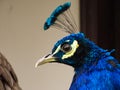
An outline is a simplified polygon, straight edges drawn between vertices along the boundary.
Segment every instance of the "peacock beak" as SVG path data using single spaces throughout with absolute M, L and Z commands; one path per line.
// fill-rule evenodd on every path
M 54 54 L 49 54 L 45 56 L 37 61 L 35 65 L 36 68 L 41 65 L 52 62 L 57 62 L 56 57 L 54 57 Z

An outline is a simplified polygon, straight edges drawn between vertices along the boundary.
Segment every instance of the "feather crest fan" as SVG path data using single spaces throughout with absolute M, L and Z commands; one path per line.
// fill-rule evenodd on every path
M 49 18 L 48 17 L 44 25 L 44 30 L 46 30 L 51 27 L 57 28 L 59 31 L 59 29 L 71 34 L 72 33 L 78 33 L 79 31 L 76 24 L 74 19 L 70 10 L 71 3 L 69 2 L 64 3 L 66 4 L 60 5 L 52 12 L 52 13 Z

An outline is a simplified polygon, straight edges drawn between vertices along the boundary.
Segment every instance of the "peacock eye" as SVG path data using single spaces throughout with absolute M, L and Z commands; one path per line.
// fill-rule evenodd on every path
M 70 44 L 69 43 L 65 43 L 61 45 L 61 51 L 65 52 L 63 53 L 69 52 L 72 48 Z

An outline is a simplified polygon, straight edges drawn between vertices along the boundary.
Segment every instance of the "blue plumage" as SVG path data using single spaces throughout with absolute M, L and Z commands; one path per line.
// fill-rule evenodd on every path
M 79 32 L 76 33 L 75 28 L 75 27 L 72 22 L 70 22 L 69 18 L 63 17 L 66 18 L 64 22 L 66 22 L 65 25 L 61 25 L 62 22 L 57 24 L 56 26 L 59 27 L 66 32 L 70 33 L 71 34 L 67 36 L 58 41 L 54 46 L 52 50 L 52 53 L 47 55 L 41 59 L 36 63 L 36 67 L 43 64 L 47 63 L 51 63 L 55 62 L 65 64 L 73 67 L 75 71 L 75 76 L 74 74 L 73 80 L 71 86 L 69 90 L 120 90 L 120 64 L 119 64 L 117 59 L 116 59 L 110 54 L 115 50 L 110 51 L 103 49 L 98 46 L 90 40 L 86 38 L 84 34 Z M 64 13 L 62 12 L 66 12 L 70 6 L 70 3 L 66 3 L 62 6 L 62 5 L 60 6 L 56 9 L 54 11 L 50 16 L 51 20 L 53 15 L 55 17 L 56 21 L 60 19 L 61 18 L 57 17 L 58 15 L 60 16 Z M 54 21 L 50 22 L 52 21 L 47 20 L 45 24 L 46 30 L 49 27 L 56 23 Z M 63 7 L 64 6 L 67 8 L 60 8 Z M 62 28 L 63 27 L 65 28 Z
M 85 51 L 88 53 L 84 56 L 86 57 L 81 58 L 81 61 L 83 61 L 80 66 L 74 67 L 75 69 L 75 73 L 72 84 L 71 85 L 70 90 L 120 90 L 120 70 L 118 62 L 114 57 L 110 55 L 111 53 L 112 52 L 108 52 L 108 51 L 101 48 L 96 45 L 92 42 L 87 39 L 85 39 L 83 40 L 82 45 L 84 41 L 84 43 L 86 47 L 84 48 L 89 48 L 90 50 Z

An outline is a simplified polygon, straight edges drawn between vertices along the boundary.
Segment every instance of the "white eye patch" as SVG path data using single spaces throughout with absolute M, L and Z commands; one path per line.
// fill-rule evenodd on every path
M 65 52 L 65 56 L 64 54 L 62 58 L 63 59 L 73 56 L 76 50 L 79 46 L 78 42 L 75 40 L 74 41 L 71 45 L 72 48 L 71 51 L 70 51 L 66 53 Z
M 63 59 L 73 56 L 76 50 L 79 46 L 78 42 L 77 42 L 75 39 L 71 45 L 71 49 L 72 48 L 70 51 L 65 53 L 62 57 L 62 59 Z M 54 54 L 58 53 L 61 49 L 61 45 L 58 46 L 58 47 L 53 54 Z

